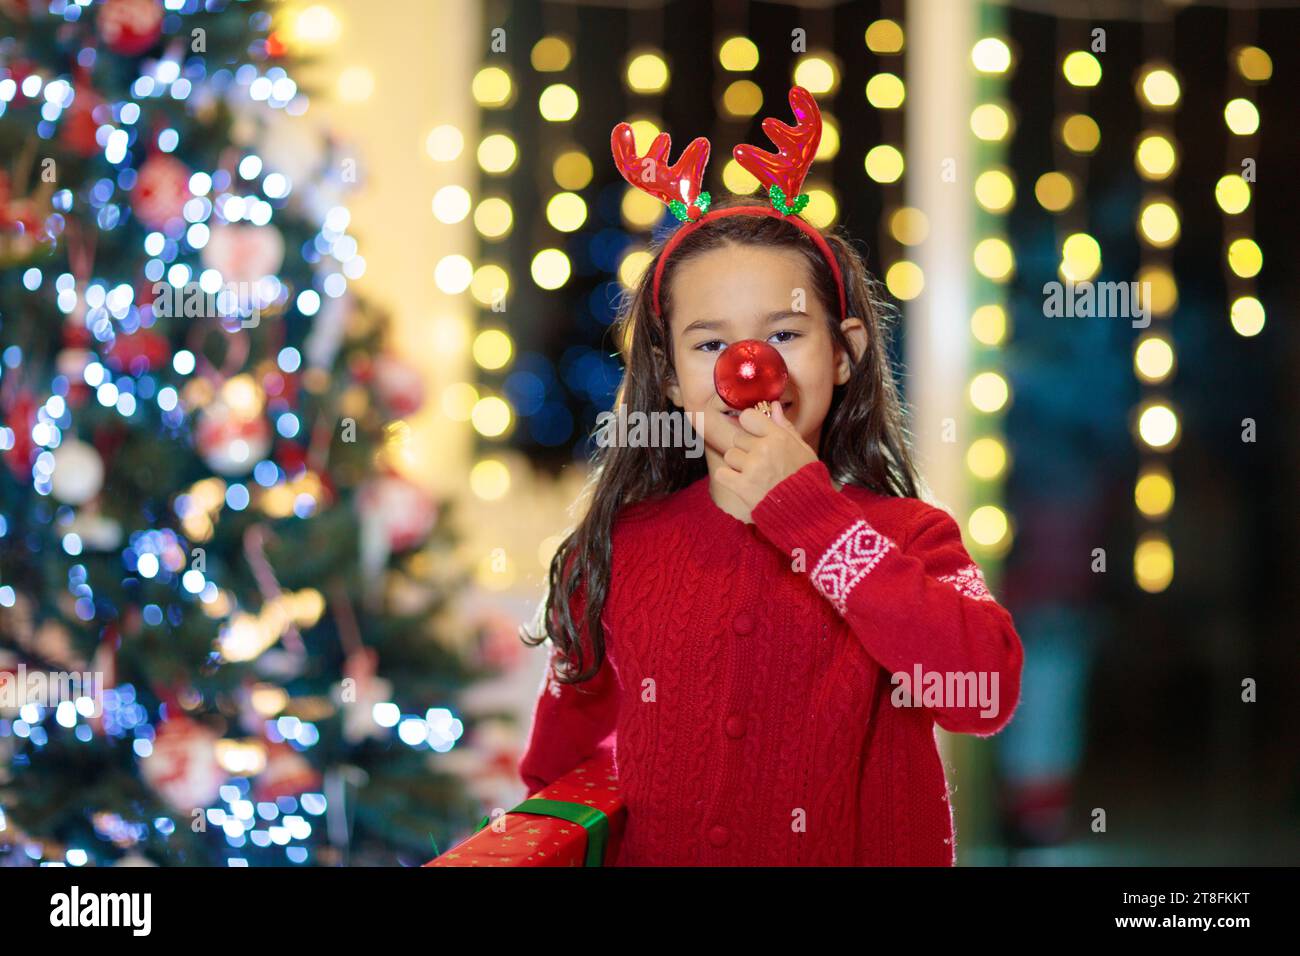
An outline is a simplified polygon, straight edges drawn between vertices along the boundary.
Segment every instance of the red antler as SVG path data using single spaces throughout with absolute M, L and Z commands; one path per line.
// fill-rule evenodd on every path
M 780 153 L 774 154 L 747 144 L 736 145 L 733 155 L 738 164 L 755 176 L 766 187 L 778 186 L 783 192 L 787 202 L 794 203 L 816 153 L 821 137 L 822 123 L 819 109 L 811 93 L 804 88 L 797 86 L 791 88 L 788 99 L 796 120 L 796 126 L 791 126 L 772 117 L 765 118 L 761 127 Z
M 671 143 L 669 132 L 661 132 L 656 136 L 645 157 L 637 157 L 633 132 L 630 125 L 625 122 L 617 125 L 612 131 L 611 148 L 616 164 L 623 177 L 634 186 L 670 205 L 675 201 L 689 210 L 700 197 L 704 171 L 710 151 L 710 143 L 706 137 L 698 137 L 684 150 L 676 164 L 666 165 Z

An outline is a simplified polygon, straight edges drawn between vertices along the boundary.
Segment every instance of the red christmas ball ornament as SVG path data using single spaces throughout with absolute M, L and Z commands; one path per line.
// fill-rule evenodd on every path
M 149 50 L 156 45 L 161 36 L 164 14 L 160 0 L 106 0 L 98 15 L 97 28 L 100 37 L 113 52 L 123 56 L 137 56 Z
M 132 209 L 143 225 L 150 229 L 161 230 L 170 219 L 181 217 L 186 200 L 191 198 L 188 184 L 192 173 L 183 162 L 169 155 L 159 153 L 151 156 L 141 165 L 132 197 Z
M 783 393 L 788 379 L 788 370 L 778 350 L 766 343 L 756 340 L 742 340 L 731 345 L 720 354 L 714 366 L 715 388 L 724 401 L 733 409 L 746 409 L 764 401 L 777 401 Z

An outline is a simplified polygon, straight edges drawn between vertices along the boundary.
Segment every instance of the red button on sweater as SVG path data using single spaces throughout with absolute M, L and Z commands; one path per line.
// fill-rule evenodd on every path
M 607 659 L 596 679 L 566 686 L 547 675 L 539 692 L 520 773 L 530 795 L 605 747 L 613 747 L 629 817 L 617 865 L 953 865 L 955 845 L 947 786 L 936 741 L 936 729 L 987 736 L 1006 726 L 1018 701 L 1023 651 L 1011 617 L 991 596 L 950 515 L 916 499 L 883 496 L 852 485 L 836 492 L 824 463 L 818 460 L 776 485 L 745 524 L 716 507 L 704 477 L 673 494 L 622 509 L 614 529 L 612 578 L 604 615 Z M 571 611 L 581 622 L 582 588 Z

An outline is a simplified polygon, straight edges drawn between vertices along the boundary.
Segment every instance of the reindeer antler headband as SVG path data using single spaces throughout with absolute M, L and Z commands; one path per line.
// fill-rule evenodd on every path
M 840 319 L 847 318 L 845 289 L 838 261 L 822 234 L 799 215 L 809 201 L 808 195 L 799 192 L 815 155 L 821 136 L 822 123 L 819 110 L 811 92 L 797 85 L 790 90 L 789 101 L 797 123 L 792 127 L 772 117 L 765 118 L 761 127 L 779 151 L 774 154 L 747 144 L 736 145 L 732 153 L 737 162 L 766 186 L 770 205 L 734 206 L 709 212 L 711 196 L 701 188 L 710 150 L 709 139 L 700 136 L 690 143 L 673 166 L 667 164 L 671 140 L 668 132 L 658 133 L 644 158 L 637 156 L 632 128 L 627 122 L 619 123 L 612 131 L 611 148 L 618 170 L 629 183 L 666 204 L 683 225 L 673 233 L 659 257 L 653 281 L 653 304 L 656 317 L 661 317 L 660 286 L 665 264 L 684 237 L 707 221 L 734 215 L 764 215 L 785 219 L 809 236 L 819 249 L 833 274 L 839 295 Z

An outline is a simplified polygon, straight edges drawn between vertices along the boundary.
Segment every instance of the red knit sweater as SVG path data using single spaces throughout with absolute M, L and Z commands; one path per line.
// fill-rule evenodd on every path
M 612 747 L 629 814 L 618 865 L 953 865 L 955 844 L 948 793 L 935 729 L 988 736 L 1006 726 L 1019 699 L 1023 649 L 1010 615 L 992 598 L 950 515 L 916 499 L 883 496 L 850 484 L 837 492 L 820 460 L 781 481 L 755 508 L 747 525 L 713 503 L 706 477 L 673 494 L 623 508 L 613 530 L 613 570 L 604 615 L 607 661 L 593 681 L 560 685 L 549 668 L 537 697 L 529 739 L 518 770 L 531 795 L 603 748 Z M 582 589 L 571 609 L 581 627 Z M 911 683 L 895 685 L 891 677 L 902 672 Z

